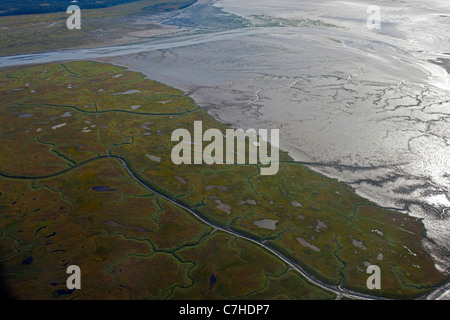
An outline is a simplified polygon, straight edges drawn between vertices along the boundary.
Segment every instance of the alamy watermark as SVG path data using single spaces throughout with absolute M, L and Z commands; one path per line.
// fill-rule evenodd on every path
M 279 129 L 259 129 L 258 132 L 254 129 L 249 129 L 245 131 L 241 129 L 226 129 L 224 134 L 218 129 L 208 129 L 203 133 L 202 121 L 194 121 L 194 136 L 186 129 L 177 129 L 172 133 L 171 140 L 180 142 L 172 149 L 171 156 L 172 162 L 177 165 L 184 164 L 257 164 L 268 165 L 268 167 L 261 167 L 261 175 L 274 175 L 278 172 L 279 166 Z M 210 142 L 210 143 L 203 148 L 203 142 Z M 268 153 L 269 139 L 270 141 L 270 154 Z
M 366 22 L 367 28 L 371 30 L 376 29 L 381 29 L 381 11 L 380 7 L 375 5 L 372 5 L 367 8 L 367 13 L 371 14 L 368 18 Z
M 67 269 L 66 273 L 72 275 L 67 278 L 66 285 L 69 290 L 80 289 L 81 289 L 81 270 L 79 266 L 75 265 L 70 265 Z
M 369 290 L 377 289 L 377 290 L 381 289 L 381 270 L 379 266 L 375 265 L 370 265 L 367 269 L 366 273 L 372 275 L 367 278 L 366 285 Z
M 68 18 L 66 22 L 67 28 L 71 30 L 74 29 L 81 29 L 81 10 L 79 6 L 75 5 L 71 5 L 67 8 L 66 13 L 71 14 Z

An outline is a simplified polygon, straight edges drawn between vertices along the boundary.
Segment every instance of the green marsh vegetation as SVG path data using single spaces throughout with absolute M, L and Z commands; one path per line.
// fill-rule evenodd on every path
M 279 173 L 273 176 L 261 176 L 259 165 L 174 165 L 171 160 L 171 133 L 178 128 L 192 129 L 193 122 L 202 120 L 204 128 L 230 128 L 225 124 L 219 123 L 180 91 L 123 68 L 101 63 L 84 61 L 11 69 L 0 73 L 0 112 L 3 120 L 0 127 L 0 238 L 0 261 L 5 271 L 3 276 L 18 298 L 147 298 L 156 299 L 179 298 L 331 299 L 334 295 L 311 284 L 279 259 L 258 245 L 215 229 L 197 219 L 187 211 L 159 196 L 158 192 L 193 210 L 210 222 L 261 241 L 285 255 L 323 282 L 379 296 L 410 298 L 426 293 L 446 278 L 435 267 L 432 259 L 422 245 L 425 230 L 421 221 L 402 213 L 381 208 L 357 195 L 349 186 L 310 170 L 282 153 Z M 65 292 L 65 266 L 77 264 L 82 270 L 82 290 Z M 367 263 L 380 266 L 382 290 L 372 292 L 366 288 Z M 272 221 L 268 226 L 260 221 Z

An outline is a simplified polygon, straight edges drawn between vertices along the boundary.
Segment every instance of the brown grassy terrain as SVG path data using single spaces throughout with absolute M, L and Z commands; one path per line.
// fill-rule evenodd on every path
M 142 34 L 149 33 L 149 31 L 158 32 L 161 27 L 155 24 L 145 24 L 137 23 L 137 17 L 160 12 L 174 10 L 187 6 L 196 1 L 190 0 L 143 0 L 101 9 L 81 9 L 82 26 L 80 30 L 67 30 L 66 21 L 70 15 L 64 12 L 0 17 L 0 56 L 38 52 L 56 49 L 98 46 L 108 44 L 116 44 L 122 41 L 139 41 Z

